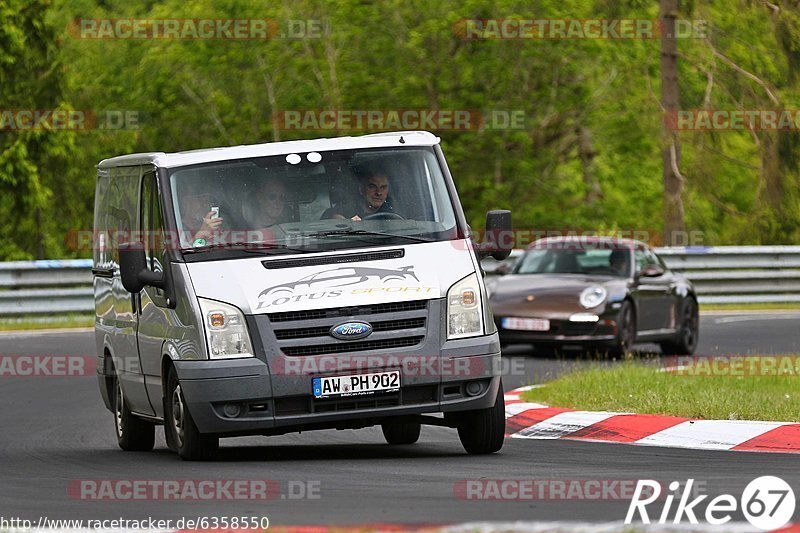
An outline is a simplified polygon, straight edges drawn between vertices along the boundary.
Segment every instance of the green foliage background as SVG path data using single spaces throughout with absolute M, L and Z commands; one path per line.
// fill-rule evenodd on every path
M 463 0 L 365 0 L 256 2 L 241 0 L 179 0 L 124 2 L 117 0 L 0 0 L 0 109 L 51 109 L 130 110 L 138 113 L 139 127 L 130 130 L 58 131 L 0 131 L 0 215 L 6 224 L 0 235 L 0 260 L 87 256 L 89 251 L 74 249 L 69 235 L 91 228 L 94 166 L 100 159 L 129 152 L 169 151 L 353 133 L 274 130 L 272 114 L 286 109 L 447 109 L 524 110 L 524 130 L 438 131 L 471 225 L 480 228 L 488 208 L 512 208 L 517 229 L 617 229 L 657 232 L 662 228 L 661 111 L 659 104 L 659 40 L 461 40 L 453 28 L 463 18 L 584 19 L 588 18 L 657 19 L 658 2 L 639 0 Z M 686 228 L 703 237 L 694 244 L 792 244 L 800 240 L 800 142 L 797 131 L 683 131 L 681 135 Z M 679 18 L 708 21 L 708 38 L 681 39 L 679 46 L 681 109 L 800 109 L 800 5 L 796 1 L 696 0 L 682 3 Z M 289 20 L 322 20 L 326 27 L 321 38 L 258 41 L 78 39 L 67 30 L 75 18 L 271 18 L 284 28 Z M 588 159 L 582 157 L 579 131 L 590 136 Z M 590 194 L 594 183 L 599 184 L 599 197 Z

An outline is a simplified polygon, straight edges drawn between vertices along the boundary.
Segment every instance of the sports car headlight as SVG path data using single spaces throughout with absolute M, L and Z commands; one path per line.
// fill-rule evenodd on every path
M 234 306 L 213 300 L 198 298 L 202 314 L 210 359 L 225 359 L 250 357 L 254 356 L 247 326 L 240 310 Z
M 579 300 L 581 305 L 587 309 L 596 307 L 605 301 L 608 295 L 607 291 L 604 287 L 596 286 L 594 287 L 589 287 L 582 292 Z
M 447 307 L 448 339 L 453 339 L 483 335 L 483 315 L 484 311 L 481 299 L 481 291 L 477 276 L 474 272 L 453 285 L 447 293 Z

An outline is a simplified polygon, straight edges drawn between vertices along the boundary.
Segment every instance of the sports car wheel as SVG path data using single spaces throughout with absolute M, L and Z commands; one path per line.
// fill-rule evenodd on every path
M 633 305 L 627 300 L 622 303 L 618 317 L 617 328 L 617 338 L 615 343 L 609 351 L 612 356 L 622 356 L 630 351 L 636 339 L 636 320 Z
M 681 307 L 681 320 L 678 333 L 673 340 L 668 340 L 660 343 L 661 348 L 663 353 L 669 355 L 689 355 L 693 354 L 697 346 L 699 335 L 699 316 L 697 302 L 690 297 L 683 300 Z

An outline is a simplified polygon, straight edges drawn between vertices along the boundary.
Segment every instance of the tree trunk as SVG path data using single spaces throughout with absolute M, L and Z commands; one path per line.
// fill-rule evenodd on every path
M 501 155 L 497 155 L 495 159 L 494 173 L 493 180 L 495 187 L 499 187 L 503 184 L 502 167 L 502 160 L 500 156 Z
M 584 201 L 590 207 L 595 205 L 602 195 L 600 184 L 597 180 L 595 173 L 595 164 L 594 162 L 596 154 L 593 143 L 590 129 L 585 126 L 577 126 L 579 156 L 582 162 L 582 169 L 585 188 Z
M 35 256 L 37 260 L 45 259 L 45 253 L 44 246 L 45 236 L 43 232 L 43 215 L 41 207 L 35 207 L 35 216 L 37 227 L 36 249 Z
M 682 203 L 683 179 L 680 173 L 680 146 L 677 132 L 667 126 L 668 120 L 664 120 L 662 150 L 664 203 L 663 207 L 664 221 L 664 245 L 670 245 L 682 241 L 682 235 L 685 230 L 683 201 Z M 671 117 L 678 111 L 679 103 L 677 41 L 675 37 L 675 21 L 678 9 L 678 0 L 660 0 L 661 46 L 661 100 L 662 110 L 666 117 Z

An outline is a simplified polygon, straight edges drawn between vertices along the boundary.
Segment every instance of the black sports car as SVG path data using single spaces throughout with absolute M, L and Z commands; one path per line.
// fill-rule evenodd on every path
M 506 274 L 486 281 L 492 307 L 502 343 L 532 343 L 535 347 L 545 350 L 564 345 L 574 345 L 605 350 L 617 355 L 627 352 L 635 342 L 658 342 L 665 354 L 692 354 L 696 348 L 699 330 L 698 307 L 694 286 L 683 276 L 669 270 L 663 261 L 643 242 L 609 238 L 560 237 L 539 240 L 533 243 Z

